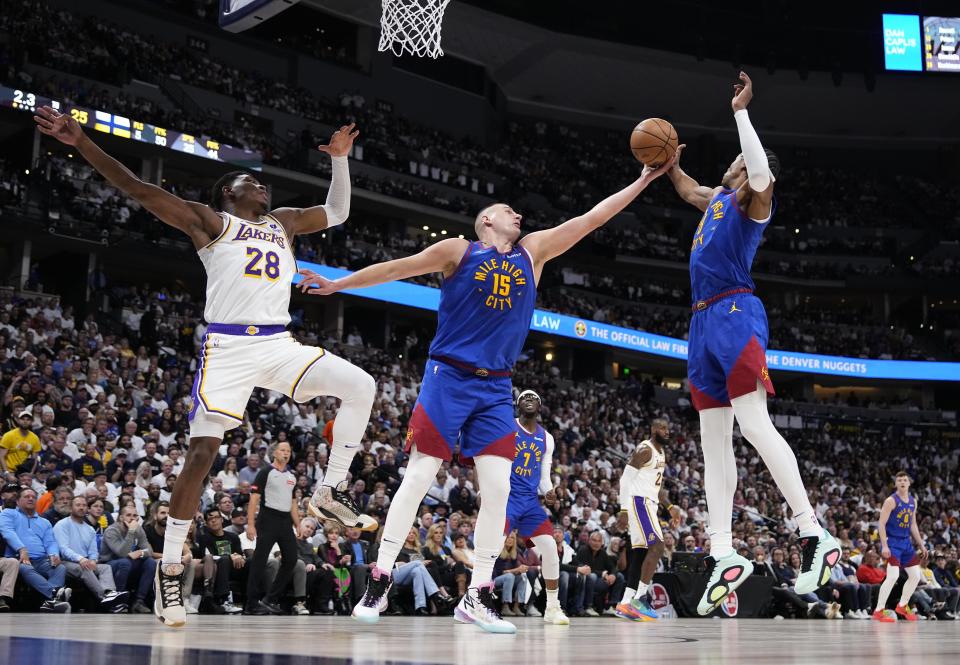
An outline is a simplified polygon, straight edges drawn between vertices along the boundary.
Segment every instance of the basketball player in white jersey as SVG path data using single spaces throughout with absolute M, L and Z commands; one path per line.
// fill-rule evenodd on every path
M 186 618 L 181 595 L 183 541 L 199 504 L 202 488 L 226 431 L 241 424 L 248 400 L 255 386 L 278 391 L 301 403 L 326 394 L 343 400 L 335 422 L 327 473 L 309 508 L 316 515 L 366 530 L 377 529 L 377 521 L 359 512 L 345 491 L 339 490 L 365 431 L 375 395 L 375 382 L 367 372 L 320 348 L 301 345 L 286 330 L 292 281 L 297 269 L 292 247 L 295 235 L 320 231 L 343 223 L 349 214 L 350 186 L 347 155 L 358 133 L 351 124 L 336 131 L 329 144 L 318 147 L 332 158 L 332 178 L 325 205 L 308 208 L 270 208 L 267 188 L 246 172 L 229 172 L 214 185 L 210 206 L 183 200 L 157 186 L 140 180 L 118 161 L 103 152 L 70 116 L 44 106 L 34 117 L 40 131 L 74 147 L 109 183 L 138 201 L 162 221 L 189 235 L 208 274 L 204 318 L 209 322 L 194 383 L 188 454 L 171 499 L 162 562 L 157 568 L 155 613 L 168 626 L 183 626 Z
M 662 532 L 658 515 L 663 478 L 666 463 L 665 446 L 669 441 L 669 424 L 664 418 L 658 418 L 651 421 L 651 439 L 641 441 L 621 475 L 619 496 L 621 509 L 628 512 L 631 544 L 627 585 L 623 598 L 615 610 L 618 616 L 637 621 L 656 621 L 657 614 L 646 600 L 647 591 L 664 549 Z M 667 511 L 679 513 L 679 509 L 669 506 Z

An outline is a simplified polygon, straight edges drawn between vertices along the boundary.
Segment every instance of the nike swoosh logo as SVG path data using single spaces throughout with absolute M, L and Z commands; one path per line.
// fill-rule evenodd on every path
M 348 444 L 344 444 L 344 447 L 348 449 L 356 449 L 360 447 L 360 444 L 356 444 L 352 445 Z

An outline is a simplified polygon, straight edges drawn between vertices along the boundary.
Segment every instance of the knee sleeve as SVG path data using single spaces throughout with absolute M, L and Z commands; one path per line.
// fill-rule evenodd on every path
M 545 580 L 554 580 L 559 579 L 560 571 L 559 557 L 557 551 L 555 541 L 551 536 L 543 535 L 539 535 L 532 539 L 541 557 L 542 573 Z

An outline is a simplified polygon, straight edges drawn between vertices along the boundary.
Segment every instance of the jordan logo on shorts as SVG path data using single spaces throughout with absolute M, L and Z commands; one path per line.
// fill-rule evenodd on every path
M 735 300 L 732 304 L 731 308 L 728 313 L 740 312 L 743 310 L 738 309 L 736 305 L 736 304 Z

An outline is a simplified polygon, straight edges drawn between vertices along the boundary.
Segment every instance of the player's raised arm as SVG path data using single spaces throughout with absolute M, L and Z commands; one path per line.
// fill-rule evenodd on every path
M 211 208 L 199 203 L 185 201 L 155 185 L 142 181 L 121 163 L 107 154 L 88 137 L 77 122 L 69 114 L 62 114 L 47 105 L 38 109 L 34 118 L 40 132 L 53 137 L 65 144 L 74 146 L 87 161 L 111 184 L 136 200 L 165 223 L 182 231 L 191 237 L 195 247 L 200 248 L 210 243 L 222 230 L 222 220 Z
M 308 270 L 299 271 L 304 278 L 300 285 L 301 292 L 318 295 L 329 295 L 347 289 L 363 288 L 383 283 L 405 279 L 435 272 L 442 272 L 448 277 L 456 268 L 470 244 L 466 239 L 454 238 L 438 242 L 417 254 L 410 256 L 369 266 L 348 276 L 335 280 L 330 280 Z
M 317 149 L 330 155 L 332 165 L 330 185 L 325 203 L 321 205 L 308 208 L 298 208 L 284 207 L 273 210 L 271 214 L 283 224 L 288 236 L 312 233 L 341 224 L 348 218 L 350 209 L 351 185 L 347 155 L 359 133 L 355 128 L 355 123 L 339 127 L 332 136 L 329 144 L 320 145 Z
M 669 170 L 675 163 L 681 151 L 679 146 L 671 159 L 656 168 L 645 166 L 641 176 L 630 185 L 600 202 L 587 213 L 569 220 L 553 228 L 532 233 L 522 239 L 520 244 L 531 253 L 538 275 L 544 263 L 564 253 L 590 233 L 602 226 L 627 206 L 654 180 Z
M 716 192 L 715 188 L 701 185 L 682 170 L 679 164 L 679 154 L 684 146 L 680 145 L 677 150 L 673 166 L 668 170 L 667 174 L 679 196 L 686 202 L 704 212 L 708 204 Z
M 734 96 L 731 103 L 739 135 L 744 163 L 747 172 L 750 195 L 747 204 L 747 213 L 752 220 L 765 221 L 770 217 L 772 206 L 774 178 L 768 156 L 748 116 L 747 108 L 753 96 L 752 81 L 746 73 L 741 71 L 739 75 L 740 83 L 734 84 Z

